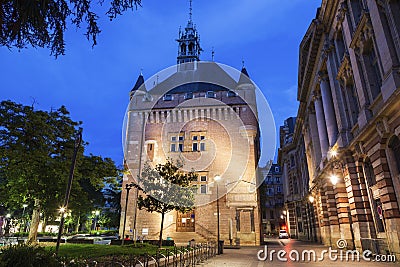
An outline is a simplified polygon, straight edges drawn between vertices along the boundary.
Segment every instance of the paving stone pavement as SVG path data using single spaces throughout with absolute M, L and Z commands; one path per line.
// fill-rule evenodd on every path
M 291 240 L 267 239 L 267 247 L 268 255 L 274 249 L 273 262 L 268 259 L 264 260 L 258 260 L 257 253 L 261 250 L 265 251 L 265 246 L 253 247 L 243 247 L 239 249 L 225 249 L 223 254 L 210 259 L 201 265 L 211 267 L 211 266 L 220 267 L 235 267 L 244 266 L 249 267 L 278 266 L 288 266 L 292 267 L 299 266 L 315 266 L 332 267 L 330 266 L 340 267 L 354 266 L 373 267 L 400 266 L 400 258 L 395 263 L 370 261 L 369 262 L 362 259 L 362 255 L 360 255 L 360 261 L 346 261 L 345 253 L 342 253 L 343 257 L 340 257 L 340 252 L 332 252 L 332 256 L 334 259 L 334 255 L 338 255 L 337 260 L 329 260 L 329 253 L 325 253 L 322 262 L 317 259 L 321 257 L 323 250 L 328 250 L 328 248 L 319 244 Z M 301 261 L 301 255 L 304 250 L 315 251 L 316 257 L 316 261 Z M 294 250 L 299 251 L 299 261 L 291 261 L 289 258 L 289 253 Z M 277 256 L 278 250 L 284 250 L 287 256 L 281 255 L 289 260 L 287 262 L 279 261 Z M 307 260 L 308 254 L 305 254 Z M 348 258 L 351 259 L 351 254 Z M 291 254 L 295 256 L 297 254 Z

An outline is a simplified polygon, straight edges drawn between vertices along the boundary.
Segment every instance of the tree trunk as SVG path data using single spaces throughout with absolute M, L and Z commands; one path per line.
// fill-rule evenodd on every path
M 48 219 L 46 216 L 44 216 L 42 224 L 42 232 L 46 232 L 46 228 Z
M 164 218 L 165 212 L 162 212 L 161 215 L 162 216 L 161 221 L 161 226 L 159 238 L 159 248 L 163 247 L 162 246 L 162 236 L 163 230 Z
M 78 215 L 77 221 L 75 229 L 76 234 L 78 231 L 79 233 L 80 219 L 80 215 Z
M 40 220 L 40 201 L 39 199 L 35 199 L 34 206 L 30 228 L 28 239 L 28 243 L 35 243 L 37 239 L 37 233 Z

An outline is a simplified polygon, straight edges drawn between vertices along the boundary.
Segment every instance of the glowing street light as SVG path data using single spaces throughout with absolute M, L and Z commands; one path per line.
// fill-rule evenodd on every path
M 94 230 L 96 231 L 98 216 L 100 215 L 100 211 L 98 210 L 93 211 L 91 212 L 95 215 L 94 222 Z
M 63 213 L 61 214 L 65 213 L 66 210 L 65 207 L 60 207 L 59 209 L 60 213 Z
M 311 203 L 313 203 L 315 199 L 311 194 L 309 197 L 310 204 Z
M 333 185 L 336 185 L 339 179 L 337 175 L 333 174 L 330 176 L 330 180 Z

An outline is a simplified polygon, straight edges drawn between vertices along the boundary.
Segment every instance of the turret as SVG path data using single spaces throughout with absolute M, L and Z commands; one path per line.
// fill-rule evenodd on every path
M 192 1 L 190 1 L 190 6 L 189 19 L 187 25 L 183 31 L 179 28 L 179 36 L 176 40 L 178 43 L 178 51 L 177 64 L 195 62 L 200 60 L 200 54 L 202 50 L 200 46 L 200 37 L 194 24 L 192 20 Z

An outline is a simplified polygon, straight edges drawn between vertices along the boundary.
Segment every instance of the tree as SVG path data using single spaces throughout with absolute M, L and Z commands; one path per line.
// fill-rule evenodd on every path
M 4 203 L 8 208 L 20 209 L 24 203 L 33 207 L 29 238 L 31 242 L 36 240 L 40 215 L 42 211 L 45 218 L 51 217 L 63 202 L 74 147 L 77 128 L 81 123 L 72 121 L 65 106 L 49 112 L 39 110 L 9 101 L 1 101 L 0 106 L 0 203 Z M 73 182 L 69 210 L 72 206 L 74 210 L 73 214 L 78 214 L 78 225 L 80 216 L 87 213 L 96 204 L 100 205 L 105 201 L 98 195 L 105 183 L 110 177 L 119 175 L 119 171 L 111 159 L 92 155 L 85 156 L 83 146 L 78 153 L 75 175 Z
M 159 247 L 162 247 L 162 234 L 165 214 L 173 210 L 174 210 L 184 213 L 193 209 L 194 203 L 194 191 L 196 188 L 190 183 L 197 180 L 197 176 L 193 171 L 186 173 L 179 170 L 183 165 L 179 162 L 174 163 L 171 159 L 168 159 L 165 164 L 157 164 L 154 169 L 148 164 L 145 165 L 140 177 L 139 178 L 139 184 L 136 185 L 144 194 L 139 195 L 138 200 L 138 208 L 143 209 L 149 212 L 156 212 L 161 214 L 161 222 L 159 238 Z
M 54 205 L 53 201 L 61 196 L 68 172 L 68 167 L 71 157 L 74 144 L 74 135 L 80 123 L 75 122 L 70 119 L 68 111 L 64 107 L 48 112 L 36 110 L 32 107 L 24 106 L 8 101 L 1 101 L 0 106 L 0 167 L 2 179 L 0 186 L 0 194 L 8 206 L 20 207 L 26 202 L 33 203 L 33 211 L 29 237 L 30 241 L 36 240 L 37 229 L 39 222 L 39 215 L 42 206 Z
M 77 163 L 75 178 L 78 184 L 73 187 L 71 194 L 70 207 L 73 211 L 73 215 L 75 224 L 75 231 L 79 230 L 80 221 L 94 210 L 104 206 L 106 200 L 103 191 L 104 188 L 115 183 L 115 180 L 120 179 L 121 170 L 115 166 L 115 163 L 109 158 L 104 158 L 90 154 L 89 156 L 81 156 Z
M 65 53 L 65 48 L 64 33 L 70 22 L 78 28 L 84 23 L 86 27 L 86 38 L 93 43 L 93 47 L 97 42 L 97 36 L 101 31 L 97 21 L 100 16 L 93 11 L 95 5 L 92 0 L 32 0 L 18 1 L 4 0 L 0 2 L 0 45 L 10 47 L 24 48 L 28 45 L 35 47 L 46 47 L 51 50 L 51 54 L 56 57 Z M 111 20 L 122 14 L 125 10 L 136 8 L 141 5 L 141 0 L 111 0 L 110 5 L 106 14 Z M 102 5 L 105 0 L 100 0 L 98 3 Z

